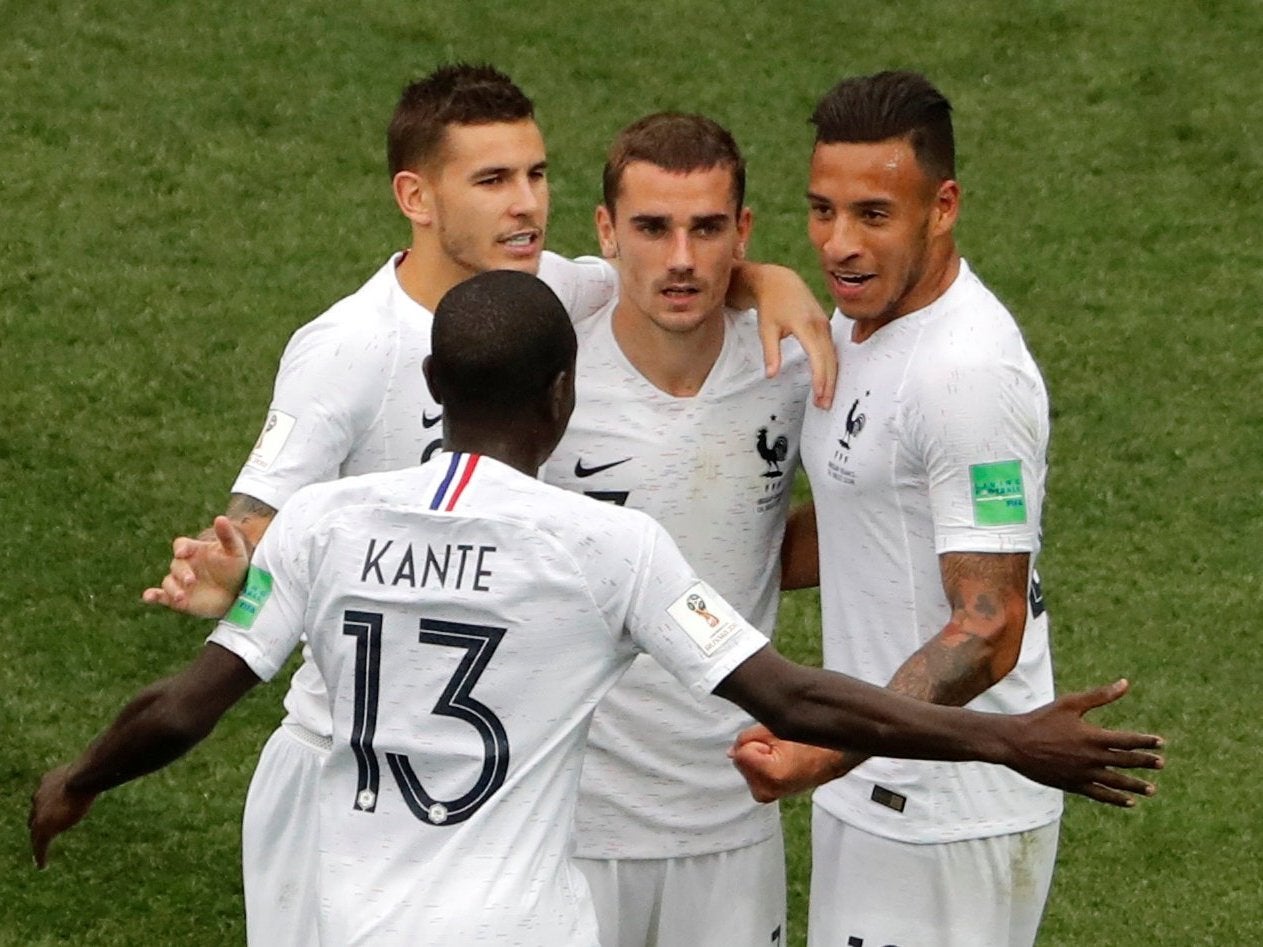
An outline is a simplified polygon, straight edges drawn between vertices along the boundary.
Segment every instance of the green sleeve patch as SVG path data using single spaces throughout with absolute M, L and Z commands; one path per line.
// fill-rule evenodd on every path
M 974 519 L 977 526 L 996 526 L 1025 523 L 1027 518 L 1024 485 L 1020 460 L 1012 460 L 986 464 L 971 465 L 970 470 Z
M 252 626 L 259 612 L 271 594 L 273 579 L 269 573 L 251 564 L 242 589 L 234 605 L 225 617 L 227 621 L 249 630 Z

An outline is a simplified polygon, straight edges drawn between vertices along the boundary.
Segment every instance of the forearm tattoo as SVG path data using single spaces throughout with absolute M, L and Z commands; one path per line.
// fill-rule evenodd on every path
M 941 561 L 944 588 L 953 613 L 941 632 L 915 653 L 891 678 L 891 688 L 929 702 L 961 706 L 994 684 L 1000 675 L 996 672 L 1020 647 L 1025 614 L 1029 558 L 1028 554 L 945 553 Z
M 231 519 L 241 522 L 250 517 L 256 517 L 270 520 L 276 513 L 276 509 L 265 503 L 245 494 L 233 493 L 231 497 L 225 513 Z

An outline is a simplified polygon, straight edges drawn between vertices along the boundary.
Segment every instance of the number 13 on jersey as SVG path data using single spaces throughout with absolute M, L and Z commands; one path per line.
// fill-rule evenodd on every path
M 456 825 L 468 819 L 502 787 L 508 771 L 510 752 L 506 731 L 495 713 L 472 696 L 471 692 L 493 657 L 506 629 L 481 625 L 421 618 L 418 623 L 420 644 L 464 649 L 465 654 L 431 711 L 437 715 L 456 718 L 471 725 L 481 739 L 484 751 L 482 767 L 474 786 L 455 799 L 437 800 L 426 791 L 406 754 L 386 752 L 386 760 L 406 804 L 415 817 L 428 825 Z M 353 809 L 375 812 L 380 789 L 380 763 L 374 747 L 378 711 L 383 615 L 375 612 L 349 610 L 344 613 L 343 634 L 355 638 L 353 718 L 349 743 L 357 764 L 357 784 Z

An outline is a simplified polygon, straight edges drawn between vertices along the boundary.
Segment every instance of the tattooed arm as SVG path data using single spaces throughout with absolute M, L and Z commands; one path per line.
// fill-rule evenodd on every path
M 888 689 L 932 703 L 961 707 L 1012 671 L 1020 653 L 1026 618 L 1029 554 L 949 553 L 940 556 L 940 572 L 952 615 L 941 631 L 910 656 L 891 678 Z M 749 783 L 754 798 L 765 802 L 810 789 L 843 775 L 867 757 L 777 740 L 767 729 L 757 726 L 743 731 L 730 755 Z
M 236 524 L 248 542 L 251 551 L 259 542 L 277 512 L 275 508 L 253 497 L 239 493 L 232 493 L 225 515 Z M 207 530 L 198 538 L 210 538 Z
M 962 706 L 993 685 L 1014 669 L 1020 652 L 1027 613 L 1027 587 L 1029 579 L 1029 554 L 948 553 L 939 557 L 944 588 L 953 613 L 944 628 L 905 662 L 894 674 L 888 686 L 892 689 L 934 703 Z
M 212 526 L 195 538 L 179 537 L 173 542 L 173 554 L 168 573 L 159 586 L 146 589 L 142 596 L 143 601 L 199 617 L 221 618 L 232 605 L 244 581 L 251 554 L 275 516 L 276 509 L 248 495 L 235 493 L 231 495 L 225 515 L 217 517 Z

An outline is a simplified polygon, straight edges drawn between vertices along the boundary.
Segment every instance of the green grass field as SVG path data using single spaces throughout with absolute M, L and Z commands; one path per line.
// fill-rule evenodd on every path
M 841 75 L 904 66 L 923 69 L 954 101 L 965 204 L 959 239 L 970 262 L 1015 313 L 1049 382 L 1055 414 L 1043 573 L 1062 690 L 1130 675 L 1135 693 L 1101 720 L 1164 731 L 1171 750 L 1159 797 L 1128 813 L 1070 800 L 1042 945 L 1249 945 L 1263 942 L 1263 810 L 1251 785 L 1258 768 L 1263 532 L 1263 200 L 1263 8 L 1256 0 L 903 2 L 849 7 L 822 0 L 777 4 L 490 2 L 243 4 L 8 0 L 0 3 L 0 512 L 0 735 L 0 945 L 222 945 L 242 942 L 237 823 L 257 750 L 280 716 L 281 685 L 259 689 L 185 762 L 103 798 L 89 821 L 59 842 L 49 872 L 31 869 L 23 819 L 38 774 L 77 751 L 139 686 L 187 660 L 208 628 L 140 605 L 139 590 L 164 573 L 171 536 L 203 526 L 218 509 L 262 422 L 276 361 L 288 334 L 366 278 L 407 235 L 390 199 L 382 154 L 383 129 L 399 87 L 443 60 L 491 59 L 534 96 L 551 151 L 553 249 L 590 252 L 601 155 L 614 130 L 651 109 L 702 110 L 731 127 L 748 154 L 756 256 L 792 264 L 815 281 L 803 196 L 813 100 Z M 787 806 L 793 889 L 791 943 L 802 943 L 806 861 L 805 806 Z M 786 651 L 812 656 L 815 599 L 797 592 L 782 623 Z

